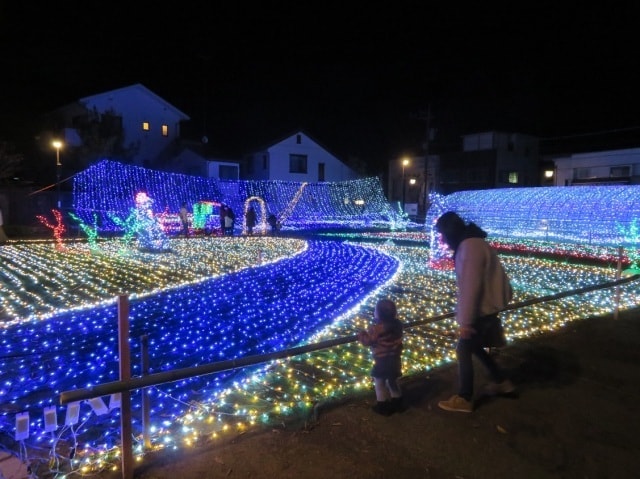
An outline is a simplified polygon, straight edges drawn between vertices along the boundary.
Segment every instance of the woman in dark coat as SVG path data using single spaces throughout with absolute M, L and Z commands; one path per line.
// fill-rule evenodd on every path
M 253 229 L 256 224 L 256 215 L 255 211 L 251 206 L 247 211 L 245 218 L 245 222 L 247 231 L 247 233 L 251 235 L 253 233 Z

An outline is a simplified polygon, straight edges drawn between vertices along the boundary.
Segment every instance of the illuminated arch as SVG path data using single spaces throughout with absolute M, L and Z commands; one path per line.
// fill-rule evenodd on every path
M 266 219 L 267 213 L 265 201 L 261 197 L 253 196 L 246 199 L 244 203 L 244 217 L 246 218 L 247 211 L 250 207 L 252 202 L 257 202 L 260 207 L 259 213 L 257 216 L 257 221 L 254 227 L 254 231 L 261 232 L 266 232 Z M 242 232 L 246 234 L 246 220 L 243 224 Z

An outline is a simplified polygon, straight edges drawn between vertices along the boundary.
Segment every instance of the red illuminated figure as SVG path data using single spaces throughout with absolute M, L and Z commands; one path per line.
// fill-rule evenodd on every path
M 58 250 L 63 250 L 64 248 L 62 244 L 62 236 L 67 229 L 62 221 L 62 214 L 59 210 L 53 209 L 52 210 L 56 223 L 56 224 L 49 223 L 48 219 L 41 215 L 37 215 L 36 218 L 45 226 L 53 231 L 53 235 L 56 242 L 56 246 Z

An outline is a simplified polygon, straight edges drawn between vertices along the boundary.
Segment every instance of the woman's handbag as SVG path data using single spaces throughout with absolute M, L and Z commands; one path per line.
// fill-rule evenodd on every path
M 506 339 L 501 320 L 497 313 L 492 315 L 489 315 L 478 318 L 474 324 L 474 328 L 479 336 L 482 347 L 504 347 L 506 344 Z

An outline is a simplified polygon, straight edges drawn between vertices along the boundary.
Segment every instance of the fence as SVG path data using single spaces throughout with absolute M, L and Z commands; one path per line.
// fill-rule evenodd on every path
M 118 301 L 118 310 L 120 362 L 120 380 L 102 384 L 92 387 L 63 392 L 60 396 L 60 403 L 63 405 L 112 394 L 122 393 L 121 411 L 122 477 L 126 479 L 133 478 L 132 436 L 130 391 L 177 381 L 188 378 L 234 369 L 240 368 L 326 349 L 339 345 L 357 341 L 357 337 L 353 335 L 266 354 L 250 356 L 224 361 L 132 378 L 130 374 L 130 359 L 128 347 L 128 296 L 119 296 Z M 620 286 L 640 279 L 640 273 L 621 278 L 621 268 L 619 263 L 616 281 L 589 286 L 512 304 L 505 311 L 514 310 L 537 304 L 604 289 L 615 288 L 615 306 L 614 317 L 617 317 L 620 294 Z M 454 312 L 444 314 L 405 324 L 405 329 L 414 328 L 452 317 Z M 143 418 L 148 418 L 148 404 L 143 394 Z M 144 431 L 146 445 L 148 442 L 148 430 Z

